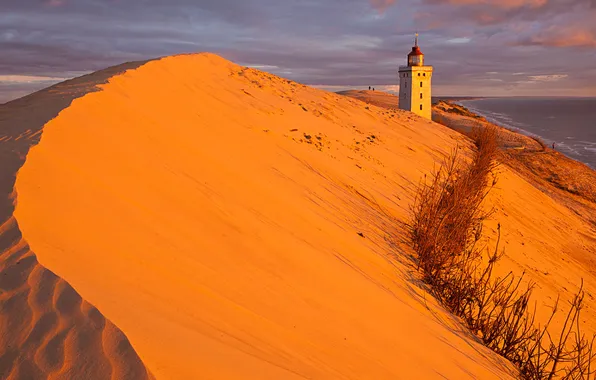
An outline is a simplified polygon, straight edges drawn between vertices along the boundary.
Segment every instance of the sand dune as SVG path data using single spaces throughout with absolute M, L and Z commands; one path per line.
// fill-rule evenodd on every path
M 17 206 L 15 214 L 24 237 L 42 264 L 67 281 L 126 335 L 147 368 L 158 379 L 315 379 L 510 378 L 515 374 L 510 365 L 485 348 L 425 292 L 411 263 L 401 224 L 407 219 L 417 181 L 456 145 L 469 150 L 469 142 L 460 134 L 405 111 L 381 108 L 339 95 L 321 91 L 234 64 L 208 53 L 163 58 L 111 78 L 99 91 L 80 97 L 45 126 L 40 144 L 32 148 L 16 180 Z M 541 283 L 540 303 L 546 305 L 557 291 L 577 283 L 575 276 L 586 276 L 589 289 L 595 286 L 589 261 L 596 242 L 587 223 L 504 167 L 499 185 L 490 202 L 499 208 L 491 227 L 502 221 L 509 266 L 519 270 L 545 267 L 551 273 L 531 272 Z M 3 313 L 6 321 L 15 319 L 14 313 Z M 116 361 L 116 355 L 107 354 L 103 357 Z
M 414 184 L 456 143 L 466 144 L 459 134 L 402 111 L 389 111 L 305 86 L 227 62 L 211 54 L 167 57 L 113 78 L 99 91 L 78 99 L 45 127 L 41 143 L 32 149 L 17 179 L 18 202 L 16 216 L 25 236 L 42 263 L 69 282 L 127 335 L 140 357 L 156 378 L 267 379 L 298 378 L 335 379 L 458 378 L 507 378 L 511 372 L 507 364 L 481 345 L 420 289 L 397 223 L 406 217 Z
M 338 94 L 350 97 L 356 99 L 360 100 L 369 104 L 389 109 L 399 109 L 399 97 L 391 94 L 380 91 L 362 90 L 347 90 L 338 92 Z
M 502 147 L 508 151 L 516 151 L 515 147 L 524 146 L 528 154 L 527 160 L 547 161 L 543 164 L 528 165 L 532 171 L 517 161 L 508 161 L 507 155 L 501 159 L 508 164 L 500 167 L 498 185 L 491 195 L 487 207 L 494 207 L 496 212 L 488 223 L 487 238 L 494 241 L 497 223 L 502 225 L 503 238 L 502 242 L 507 254 L 497 270 L 503 275 L 511 271 L 519 275 L 525 272 L 527 281 L 535 283 L 534 299 L 537 303 L 539 320 L 545 322 L 558 295 L 561 297 L 560 310 L 552 326 L 552 332 L 558 332 L 569 306 L 567 302 L 584 278 L 588 299 L 583 314 L 583 328 L 589 334 L 596 332 L 596 213 L 596 204 L 592 201 L 594 184 L 586 185 L 596 175 L 586 165 L 576 162 L 550 150 L 545 153 L 540 145 L 531 138 L 503 129 L 500 138 Z M 466 132 L 473 127 L 485 125 L 484 121 L 473 118 L 446 112 L 444 103 L 433 110 L 433 119 L 445 124 L 454 129 Z M 392 101 L 394 96 L 378 92 L 374 99 L 382 104 Z M 579 190 L 578 194 L 572 194 L 557 183 L 569 184 Z M 549 176 L 554 176 L 558 181 L 553 181 Z M 361 95 L 363 101 L 370 101 Z M 532 151 L 536 157 L 532 159 Z
M 24 98 L 0 106 L 0 379 L 83 379 L 87 378 L 110 379 L 142 379 L 149 378 L 147 371 L 123 334 L 94 307 L 85 301 L 80 296 L 68 283 L 40 265 L 22 236 L 16 221 L 12 215 L 16 194 L 13 190 L 17 171 L 21 166 L 30 147 L 38 143 L 44 123 L 55 117 L 75 99 L 97 89 L 94 85 L 104 82 L 110 77 L 129 68 L 138 67 L 141 63 L 123 65 L 57 85 Z

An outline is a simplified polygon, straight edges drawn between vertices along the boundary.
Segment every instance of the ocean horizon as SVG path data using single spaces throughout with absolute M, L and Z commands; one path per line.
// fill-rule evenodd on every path
M 554 143 L 557 150 L 570 157 L 586 164 L 596 170 L 596 97 L 479 97 L 472 99 L 460 100 L 456 101 L 475 113 L 485 117 L 488 121 L 503 127 L 515 130 L 526 135 L 540 137 L 549 147 Z

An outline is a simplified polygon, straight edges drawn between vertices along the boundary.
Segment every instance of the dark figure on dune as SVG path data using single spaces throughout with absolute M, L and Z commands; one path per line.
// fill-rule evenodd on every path
M 553 142 L 552 144 L 552 148 L 554 151 L 555 147 L 555 142 Z

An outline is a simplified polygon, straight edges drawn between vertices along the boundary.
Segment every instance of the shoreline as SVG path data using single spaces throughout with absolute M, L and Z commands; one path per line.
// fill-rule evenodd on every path
M 469 136 L 475 127 L 493 126 L 499 129 L 499 144 L 502 154 L 503 163 L 543 192 L 581 216 L 596 227 L 596 219 L 592 216 L 596 214 L 596 170 L 587 164 L 557 149 L 553 149 L 543 141 L 541 137 L 530 133 L 526 134 L 517 129 L 508 128 L 493 122 L 480 114 L 472 111 L 453 100 L 449 101 L 444 98 L 433 104 L 432 120 L 464 135 Z M 351 91 L 340 95 L 351 97 L 372 105 L 388 109 L 397 108 L 397 96 L 377 91 L 374 95 L 367 91 Z
M 551 147 L 554 142 L 555 146 L 554 150 L 562 154 L 569 159 L 576 161 L 587 166 L 592 170 L 596 170 L 596 166 L 589 162 L 582 161 L 582 160 L 572 156 L 567 151 L 572 151 L 573 149 L 567 146 L 566 142 L 555 141 L 550 138 L 513 125 L 505 125 L 500 121 L 476 108 L 469 107 L 469 105 L 463 104 L 461 103 L 461 99 L 456 101 L 445 101 L 448 103 L 455 104 L 465 109 L 468 113 L 477 117 L 485 119 L 488 123 L 511 132 L 519 134 L 533 139 L 537 138 L 543 141 L 547 147 Z M 475 99 L 465 99 L 462 101 L 471 100 L 476 100 L 489 99 L 487 98 L 477 98 Z M 564 148 L 556 149 L 557 146 Z
M 470 113 L 484 118 L 490 123 L 505 129 L 509 130 L 513 130 L 529 137 L 538 137 L 544 139 L 545 137 L 521 128 L 514 126 L 506 126 L 501 122 L 493 117 L 490 116 L 477 109 L 465 104 L 460 103 L 464 101 L 489 99 L 490 98 L 477 98 L 473 99 L 463 99 L 450 102 L 466 109 Z
M 528 135 L 492 122 L 480 114 L 474 112 L 462 105 L 452 102 L 444 101 L 433 106 L 433 120 L 449 128 L 469 136 L 473 129 L 492 126 L 497 128 L 499 132 L 499 143 L 502 153 L 502 162 L 508 166 L 541 189 L 586 218 L 596 225 L 596 220 L 589 215 L 596 215 L 596 170 L 587 164 L 567 155 L 559 150 L 553 149 L 543 141 L 541 137 Z

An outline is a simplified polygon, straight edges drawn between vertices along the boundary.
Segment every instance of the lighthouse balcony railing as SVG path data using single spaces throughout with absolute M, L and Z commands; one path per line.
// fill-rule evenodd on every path
M 433 68 L 433 66 L 423 65 L 425 66 L 411 66 L 405 65 L 401 66 L 400 64 L 399 69 L 400 71 L 404 71 L 409 70 L 413 67 L 419 68 L 420 69 L 424 69 L 428 71 L 432 70 Z

